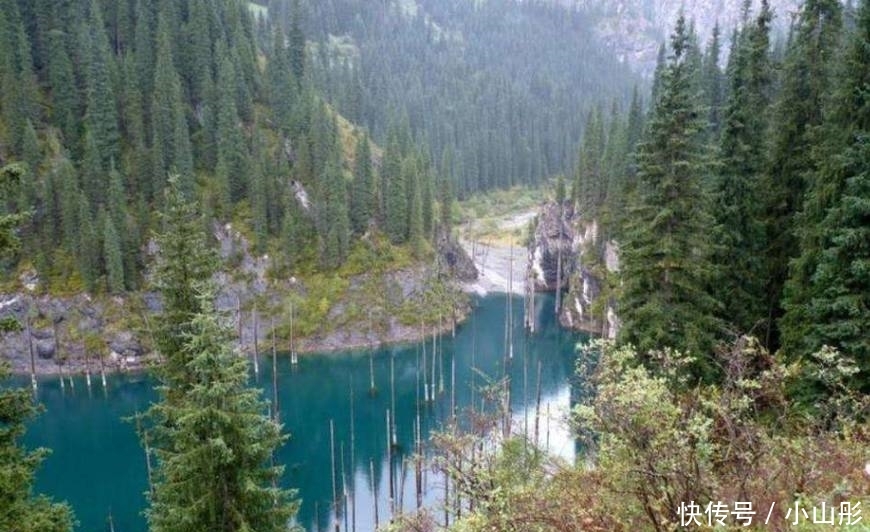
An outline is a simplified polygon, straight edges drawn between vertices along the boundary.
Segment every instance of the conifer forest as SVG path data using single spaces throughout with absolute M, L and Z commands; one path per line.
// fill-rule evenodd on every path
M 679 7 L 654 0 L 0 0 L 0 532 L 526 532 L 728 530 L 870 530 L 870 0 L 688 0 Z

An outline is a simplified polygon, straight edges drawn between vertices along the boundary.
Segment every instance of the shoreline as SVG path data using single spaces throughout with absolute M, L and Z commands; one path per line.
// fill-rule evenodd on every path
M 391 316 L 390 331 L 385 334 L 374 335 L 360 332 L 352 327 L 340 328 L 325 334 L 296 340 L 295 351 L 301 356 L 311 356 L 319 354 L 330 354 L 344 351 L 369 350 L 387 346 L 394 346 L 424 341 L 436 336 L 455 333 L 456 329 L 463 324 L 475 309 L 469 304 L 458 310 L 454 320 L 445 320 L 441 326 L 428 324 L 423 332 L 417 326 L 407 326 L 399 323 L 395 316 Z M 135 356 L 125 356 L 113 351 L 103 358 L 102 368 L 97 357 L 67 359 L 61 365 L 35 355 L 35 373 L 31 372 L 29 360 L 24 360 L 20 357 L 4 357 L 9 365 L 9 375 L 16 377 L 26 377 L 33 374 L 37 377 L 81 377 L 89 374 L 98 380 L 103 372 L 107 375 L 127 373 L 131 374 L 147 372 L 154 365 L 160 363 L 156 353 L 150 352 Z M 271 330 L 259 336 L 262 340 L 258 341 L 259 355 L 263 356 L 271 350 Z M 255 348 L 253 340 L 247 339 L 238 349 L 247 359 L 253 355 Z M 285 345 L 278 350 L 279 356 L 288 357 L 289 351 Z M 474 293 L 460 286 L 466 294 Z

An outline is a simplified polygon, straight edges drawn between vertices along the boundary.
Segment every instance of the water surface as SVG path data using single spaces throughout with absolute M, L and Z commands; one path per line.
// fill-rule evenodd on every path
M 404 486 L 404 509 L 411 510 L 415 504 L 413 472 L 407 468 L 405 480 L 401 481 L 402 455 L 413 447 L 415 421 L 419 412 L 423 435 L 444 425 L 454 400 L 458 411 L 480 401 L 480 388 L 489 380 L 497 380 L 505 374 L 505 336 L 506 295 L 491 295 L 478 300 L 471 318 L 457 329 L 455 338 L 449 334 L 436 340 L 435 388 L 439 391 L 434 402 L 423 402 L 424 388 L 422 373 L 423 343 L 386 347 L 382 349 L 304 356 L 294 368 L 287 357 L 278 357 L 279 412 L 290 439 L 276 457 L 286 468 L 283 484 L 298 489 L 303 502 L 298 520 L 308 531 L 329 530 L 334 520 L 352 525 L 351 513 L 355 513 L 357 531 L 373 530 L 375 500 L 382 523 L 388 516 L 387 410 L 394 410 L 397 438 L 393 467 L 396 486 Z M 75 389 L 61 389 L 56 378 L 45 378 L 40 381 L 39 396 L 47 411 L 31 424 L 25 443 L 54 450 L 38 473 L 37 490 L 72 504 L 82 532 L 109 532 L 110 518 L 116 532 L 146 532 L 143 511 L 147 486 L 144 454 L 135 433 L 135 426 L 123 419 L 146 409 L 155 398 L 152 379 L 146 375 L 119 375 L 110 377 L 105 392 L 97 379 L 89 394 L 83 378 L 75 380 Z M 570 460 L 575 451 L 574 441 L 559 419 L 569 407 L 577 335 L 561 329 L 552 316 L 552 298 L 537 297 L 537 333 L 528 338 L 522 330 L 522 298 L 513 297 L 513 360 L 507 363 L 516 429 L 533 426 L 538 362 L 542 367 L 540 444 Z M 271 358 L 262 358 L 258 382 L 267 400 L 272 398 Z M 444 483 L 434 473 L 427 472 L 426 502 L 436 504 Z M 347 491 L 349 501 L 336 511 L 333 502 L 332 445 L 334 440 L 337 492 Z M 432 339 L 425 343 L 427 382 L 432 383 Z M 369 393 L 372 365 L 377 393 Z M 455 357 L 455 389 L 450 388 Z M 330 438 L 330 421 L 335 439 Z

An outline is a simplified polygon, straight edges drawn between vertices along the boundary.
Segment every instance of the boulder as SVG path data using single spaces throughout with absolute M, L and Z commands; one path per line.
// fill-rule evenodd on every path
M 55 354 L 55 343 L 53 339 L 51 340 L 38 340 L 34 342 L 35 351 L 38 357 L 47 360 L 53 358 Z

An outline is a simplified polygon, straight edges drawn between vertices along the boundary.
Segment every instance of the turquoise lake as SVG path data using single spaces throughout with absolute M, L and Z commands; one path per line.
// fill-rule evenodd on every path
M 286 469 L 282 484 L 297 489 L 303 504 L 297 520 L 307 531 L 332 531 L 336 519 L 345 529 L 354 530 L 373 531 L 376 500 L 381 524 L 389 518 L 386 412 L 394 403 L 397 443 L 393 464 L 397 486 L 404 486 L 403 506 L 407 512 L 415 507 L 413 468 L 407 467 L 402 481 L 402 454 L 413 448 L 415 419 L 419 410 L 423 435 L 440 428 L 448 418 L 453 397 L 458 410 L 466 409 L 488 379 L 498 380 L 506 371 L 510 375 L 513 418 L 517 430 L 533 426 L 538 362 L 541 366 L 541 416 L 540 444 L 571 461 L 576 451 L 575 442 L 563 420 L 571 404 L 577 343 L 584 337 L 560 328 L 552 312 L 552 297 L 536 297 L 537 332 L 530 337 L 522 329 L 522 298 L 513 297 L 513 360 L 505 362 L 505 320 L 507 295 L 492 295 L 477 299 L 471 317 L 455 331 L 437 339 L 436 387 L 445 386 L 434 402 L 424 402 L 421 372 L 422 342 L 371 350 L 300 356 L 299 365 L 291 366 L 289 357 L 279 357 L 278 370 L 280 417 L 291 438 L 275 457 Z M 105 392 L 97 377 L 89 393 L 83 378 L 75 379 L 75 388 L 61 389 L 56 377 L 42 377 L 37 397 L 47 410 L 31 424 L 24 442 L 29 446 L 45 446 L 53 450 L 38 473 L 37 490 L 72 504 L 81 532 L 146 532 L 147 526 L 142 514 L 147 486 L 145 458 L 133 424 L 123 419 L 145 409 L 156 398 L 152 380 L 147 374 L 110 376 Z M 334 426 L 338 491 L 343 479 L 348 503 L 334 509 L 330 423 Z M 265 400 L 272 397 L 271 358 L 261 358 L 259 378 L 251 377 L 252 384 L 263 388 Z M 443 489 L 443 479 L 430 471 L 426 472 L 426 504 L 437 505 Z M 427 380 L 431 382 L 432 339 L 426 341 Z M 370 366 L 373 366 L 377 395 L 369 394 Z M 455 390 L 451 390 L 451 368 L 455 361 Z M 353 453 L 350 444 L 351 425 L 354 429 Z M 393 373 L 395 382 L 394 393 L 389 384 Z

